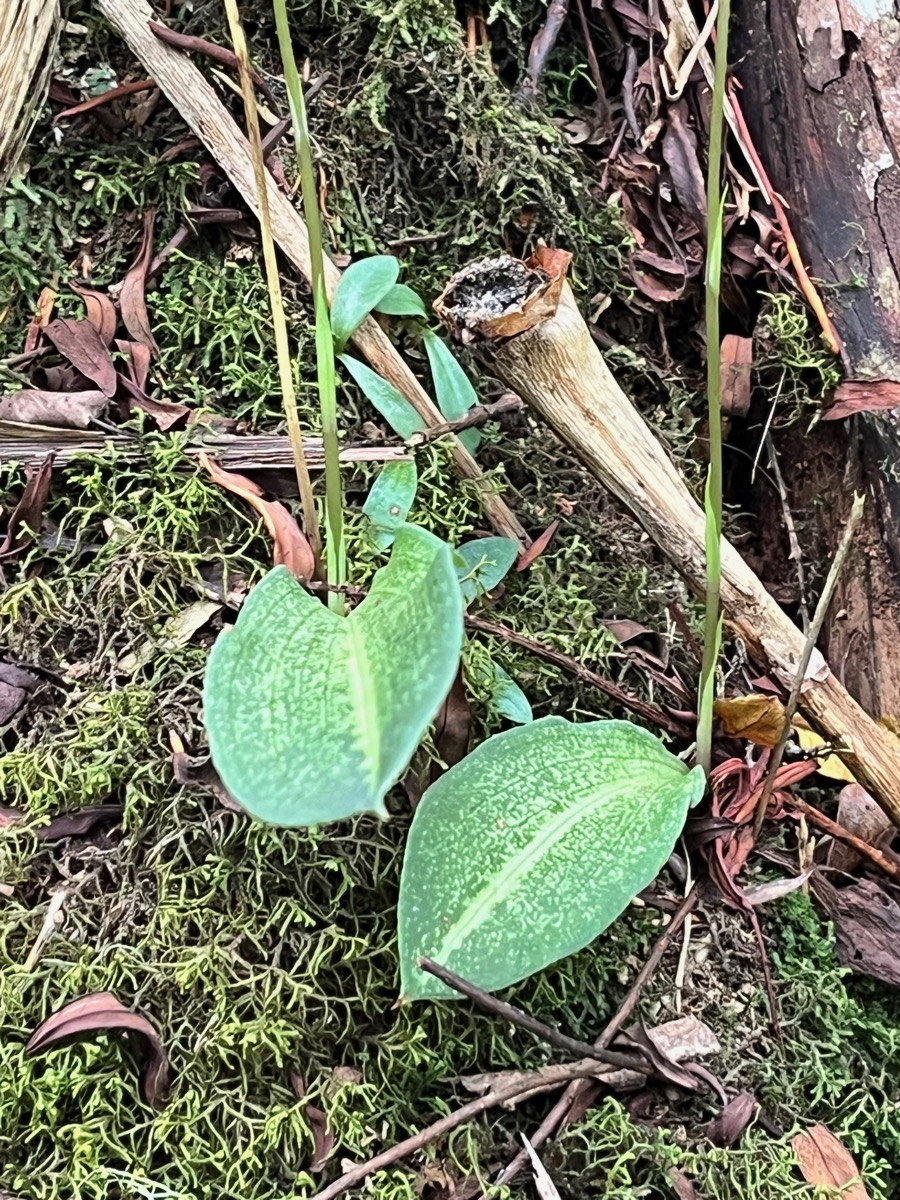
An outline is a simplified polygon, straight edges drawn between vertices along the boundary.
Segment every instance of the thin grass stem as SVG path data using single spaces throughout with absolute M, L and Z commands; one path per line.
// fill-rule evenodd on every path
M 317 375 L 325 465 L 325 516 L 327 581 L 340 588 L 347 578 L 343 515 L 343 495 L 340 469 L 334 348 L 324 276 L 322 229 L 315 180 L 313 159 L 303 89 L 292 47 L 285 0 L 272 0 L 280 52 L 300 167 L 303 208 L 309 235 L 312 286 L 314 302 Z M 329 605 L 337 611 L 343 611 L 344 600 L 341 592 L 329 592 Z
M 716 26 L 716 55 L 709 138 L 707 193 L 707 253 L 705 287 L 705 306 L 709 440 L 709 466 L 705 495 L 706 527 L 706 597 L 703 656 L 698 701 L 697 761 L 708 774 L 711 768 L 713 713 L 716 671 L 721 641 L 722 436 L 721 428 L 720 297 L 724 203 L 721 185 L 724 129 L 724 105 L 726 90 L 730 0 L 720 0 Z
M 294 461 L 300 498 L 304 530 L 318 562 L 321 554 L 317 512 L 310 475 L 304 452 L 302 431 L 297 407 L 292 364 L 274 239 L 272 233 L 268 199 L 266 171 L 247 44 L 236 0 L 224 0 L 234 52 L 237 58 L 249 141 L 252 155 L 259 202 L 260 232 L 275 340 L 282 399 Z

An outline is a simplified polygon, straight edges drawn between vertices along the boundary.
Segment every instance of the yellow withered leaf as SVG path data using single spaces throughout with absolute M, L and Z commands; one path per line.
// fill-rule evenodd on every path
M 714 701 L 714 716 L 721 721 L 724 731 L 728 736 L 747 739 L 762 747 L 774 748 L 778 743 L 784 726 L 785 710 L 783 703 L 775 696 L 760 694 L 752 694 Z

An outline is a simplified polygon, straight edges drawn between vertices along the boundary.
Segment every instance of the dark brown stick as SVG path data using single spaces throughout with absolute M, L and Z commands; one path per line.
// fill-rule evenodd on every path
M 442 423 L 414 433 L 407 440 L 409 445 L 416 446 L 434 440 L 443 435 L 457 432 L 480 425 L 505 413 L 516 411 L 522 408 L 522 399 L 512 393 L 506 393 L 493 403 L 476 405 L 466 413 L 464 417 L 454 421 Z
M 494 996 L 427 957 L 418 959 L 418 967 L 473 1001 L 486 1011 L 526 1030 L 545 1042 L 576 1056 L 593 1058 L 619 1069 L 626 1069 L 649 1075 L 652 1069 L 648 1064 L 633 1056 L 612 1051 L 572 1038 L 549 1026 L 522 1010 Z
M 688 893 L 672 917 L 671 921 L 657 941 L 622 1004 L 594 1043 L 595 1050 L 601 1050 L 608 1046 L 634 1010 L 644 989 L 661 962 L 672 940 L 682 927 L 687 916 L 697 904 L 698 894 L 696 889 Z M 581 1079 L 571 1083 L 544 1119 L 538 1129 L 529 1139 L 534 1149 L 538 1149 L 554 1134 L 589 1084 L 589 1080 Z M 527 1153 L 521 1150 L 494 1181 L 494 1186 L 508 1184 L 529 1162 Z
M 233 51 L 202 38 L 179 33 L 156 21 L 149 21 L 148 26 L 155 36 L 170 46 L 188 53 L 198 54 L 236 71 L 238 70 L 237 58 Z M 251 69 L 251 77 L 254 83 L 264 95 L 273 109 L 277 107 L 277 102 L 270 88 L 258 71 Z
M 690 729 L 672 717 L 662 708 L 644 701 L 593 671 L 569 656 L 543 643 L 532 640 L 500 624 L 491 622 L 467 613 L 465 620 L 467 627 L 504 640 L 525 649 L 568 672 L 583 682 L 595 687 L 626 708 L 675 736 L 690 736 Z
M 610 115 L 610 109 L 596 53 L 593 45 L 590 27 L 582 0 L 576 0 L 576 6 L 586 49 L 586 53 L 591 74 L 597 94 L 600 112 L 604 121 L 608 126 Z
M 878 849 L 855 835 L 847 829 L 801 799 L 791 795 L 789 799 L 790 805 L 805 816 L 809 821 L 820 829 L 850 846 L 885 873 L 894 878 L 900 878 L 900 867 L 888 858 Z
M 551 1066 L 532 1072 L 527 1072 L 463 1106 L 412 1136 L 351 1169 L 330 1185 L 315 1195 L 311 1200 L 333 1200 L 372 1174 L 394 1164 L 475 1117 L 526 1093 L 532 1094 L 556 1089 L 574 1079 L 587 1078 L 603 1072 L 603 1065 L 585 1060 L 574 1063 Z
M 539 81 L 568 13 L 569 0 L 550 0 L 545 22 L 533 40 L 529 52 L 527 71 L 520 90 L 520 96 L 532 99 L 536 97 L 539 89 Z
M 58 113 L 54 116 L 51 123 L 55 124 L 61 120 L 76 116 L 121 98 L 154 88 L 157 84 L 152 80 L 142 80 L 123 84 L 99 95 L 90 98 Z

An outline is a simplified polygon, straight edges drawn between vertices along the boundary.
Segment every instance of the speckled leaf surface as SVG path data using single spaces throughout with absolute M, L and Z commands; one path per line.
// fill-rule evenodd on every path
M 405 853 L 398 913 L 402 992 L 404 999 L 455 998 L 458 994 L 418 968 L 419 957 L 428 956 L 488 991 L 499 990 L 588 945 L 621 913 L 633 897 L 656 877 L 681 833 L 689 807 L 701 798 L 706 781 L 698 767 L 691 771 L 648 731 L 619 720 L 574 724 L 558 717 L 548 717 L 490 738 L 428 789 L 416 810 Z
M 285 568 L 275 568 L 251 592 L 233 629 L 222 633 L 212 649 L 204 684 L 204 710 L 212 758 L 228 791 L 253 815 L 275 825 L 300 826 L 332 821 L 369 809 L 385 817 L 384 797 L 404 769 L 451 686 L 458 667 L 463 634 L 462 601 L 450 547 L 427 531 L 407 524 L 398 529 L 390 561 L 375 576 L 367 598 L 347 617 L 338 616 L 304 590 Z

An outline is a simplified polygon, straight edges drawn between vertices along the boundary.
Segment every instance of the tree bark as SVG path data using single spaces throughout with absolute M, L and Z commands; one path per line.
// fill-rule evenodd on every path
M 790 204 L 792 228 L 811 274 L 825 284 L 826 302 L 843 342 L 843 363 L 849 378 L 900 383 L 900 21 L 890 0 L 741 0 L 737 8 L 734 59 L 745 117 L 773 184 Z M 822 509 L 826 531 L 836 539 L 853 487 L 865 489 L 869 497 L 869 519 L 856 553 L 856 570 L 845 575 L 828 632 L 826 653 L 854 695 L 875 715 L 900 715 L 900 408 L 855 416 L 842 423 L 846 428 L 846 472 L 831 481 Z

